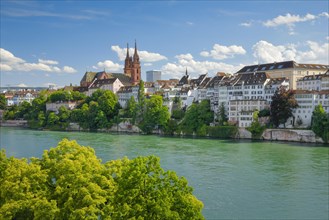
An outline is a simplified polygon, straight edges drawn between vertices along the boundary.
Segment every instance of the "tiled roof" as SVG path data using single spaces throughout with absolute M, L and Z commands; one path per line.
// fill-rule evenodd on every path
M 219 84 L 225 76 L 223 75 L 217 75 L 212 78 L 211 79 L 208 83 L 207 86 L 209 88 L 211 88 L 215 86 L 219 85 Z
M 78 86 L 80 87 L 75 87 L 74 86 L 73 91 L 77 91 L 82 92 L 88 91 L 88 87 L 82 87 Z
M 199 86 L 206 78 L 207 74 L 203 74 L 201 75 L 196 79 L 191 79 L 189 84 L 192 86 Z
M 265 85 L 268 86 L 275 85 L 279 85 L 283 83 L 285 81 L 289 82 L 288 81 L 288 78 L 281 77 L 283 78 L 271 78 L 267 84 Z
M 121 87 L 117 93 L 131 93 L 132 91 L 133 86 L 125 86 Z
M 256 65 L 246 66 L 239 70 L 237 73 L 246 73 L 258 71 L 266 71 L 282 69 L 293 68 L 312 69 L 328 69 L 329 67 L 329 65 L 315 64 L 299 64 L 294 61 L 286 61 L 284 62 L 278 62 L 263 64 Z
M 127 86 L 131 85 L 131 78 L 122 73 L 108 73 L 110 77 L 114 78 L 118 78 L 121 82 L 123 85 Z
M 171 79 L 167 80 L 158 80 L 155 82 L 162 86 L 167 85 L 169 85 L 174 86 L 178 84 L 179 80 L 177 79 Z
M 97 80 L 89 87 L 91 88 L 99 88 L 103 85 L 108 84 L 112 84 L 119 78 L 108 78 L 110 79 L 105 79 Z
M 180 86 L 187 84 L 189 84 L 189 79 L 188 81 L 189 77 L 188 75 L 184 75 L 180 80 L 178 84 Z
M 145 88 L 149 88 L 154 87 L 154 82 L 144 82 L 144 86 Z
M 103 71 L 99 72 L 86 72 L 82 79 L 81 78 L 81 82 L 88 82 L 90 83 L 96 78 L 100 75 L 104 73 L 105 73 L 108 79 L 111 78 L 117 78 L 123 83 L 121 84 L 127 85 L 131 85 L 131 81 L 130 77 L 129 77 L 122 73 L 107 73 Z
M 201 88 L 206 88 L 211 80 L 213 78 L 210 77 L 206 77 L 208 78 L 205 78 L 199 86 Z
M 267 79 L 270 78 L 265 72 L 253 72 L 255 73 L 251 73 L 239 74 L 237 78 L 233 84 L 234 86 L 238 86 L 243 84 L 245 85 L 249 85 L 264 84 Z
M 329 77 L 329 73 L 328 76 L 326 72 L 325 74 L 311 75 L 305 76 L 297 81 L 301 81 L 316 80 L 320 80 L 324 77 Z

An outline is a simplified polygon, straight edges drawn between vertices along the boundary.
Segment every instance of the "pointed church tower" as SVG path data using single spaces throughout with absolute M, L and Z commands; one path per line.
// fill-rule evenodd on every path
M 129 55 L 129 45 L 127 42 L 127 51 L 125 60 L 124 73 L 126 75 L 130 77 L 131 77 L 132 69 L 132 59 Z
M 131 72 L 131 83 L 134 85 L 138 84 L 140 82 L 141 78 L 141 67 L 139 59 L 139 56 L 137 52 L 137 44 L 135 39 L 135 49 L 133 57 L 132 67 Z

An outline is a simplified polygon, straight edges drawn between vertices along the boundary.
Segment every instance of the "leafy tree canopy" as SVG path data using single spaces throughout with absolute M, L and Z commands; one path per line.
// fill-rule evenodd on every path
M 194 132 L 198 132 L 199 129 L 203 129 L 203 131 L 205 127 L 202 125 L 209 125 L 213 120 L 214 114 L 212 110 L 211 112 L 210 105 L 210 101 L 208 100 L 202 100 L 200 104 L 193 103 L 187 110 L 184 117 L 181 126 L 182 124 L 182 130 L 186 133 L 191 134 Z M 201 132 L 204 133 L 204 131 Z
M 319 106 L 316 106 L 313 112 L 312 117 L 312 129 L 316 135 L 320 136 L 325 142 L 328 142 L 329 140 L 329 115 L 326 113 L 321 104 L 317 105 Z
M 271 121 L 275 127 L 277 127 L 281 124 L 285 124 L 288 119 L 289 118 L 293 116 L 292 110 L 298 107 L 298 104 L 294 97 L 294 92 L 291 90 L 286 90 L 285 88 L 281 87 L 275 93 L 272 97 L 272 100 L 270 108 L 271 113 L 270 115 Z
M 32 158 L 30 162 L 25 159 L 7 158 L 3 150 L 0 153 L 0 219 L 203 219 L 201 212 L 203 204 L 192 194 L 193 190 L 188 184 L 186 179 L 178 176 L 172 171 L 164 171 L 160 166 L 160 159 L 154 156 L 140 157 L 130 160 L 126 158 L 110 161 L 104 164 L 96 156 L 93 148 L 80 146 L 77 142 L 64 139 L 56 147 L 44 152 L 42 158 Z
M 169 112 L 166 106 L 163 106 L 163 101 L 161 96 L 153 95 L 150 99 L 146 101 L 146 106 L 143 119 L 139 124 L 140 129 L 145 133 L 150 134 L 157 127 L 161 126 L 161 127 L 165 126 L 170 117 Z
M 71 93 L 72 92 L 59 90 L 54 92 L 49 96 L 50 103 L 51 102 L 53 103 L 62 101 L 63 102 L 72 100 L 73 98 L 71 94 Z
M 4 94 L 0 94 L 0 109 L 5 109 L 7 104 L 6 101 L 5 95 Z

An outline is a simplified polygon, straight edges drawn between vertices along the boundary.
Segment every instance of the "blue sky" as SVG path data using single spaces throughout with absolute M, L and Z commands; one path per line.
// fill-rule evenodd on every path
M 53 83 L 59 86 L 78 84 L 86 70 L 91 71 L 123 72 L 124 57 L 127 43 L 133 48 L 136 39 L 142 65 L 142 78 L 145 79 L 145 72 L 152 69 L 161 70 L 163 79 L 180 78 L 187 68 L 193 78 L 205 73 L 212 77 L 218 72 L 236 72 L 245 65 L 292 60 L 302 63 L 313 63 L 328 64 L 329 36 L 329 26 L 328 1 L 137 1 L 15 1 L 1 0 L 1 33 L 0 50 L 1 86 L 46 86 Z

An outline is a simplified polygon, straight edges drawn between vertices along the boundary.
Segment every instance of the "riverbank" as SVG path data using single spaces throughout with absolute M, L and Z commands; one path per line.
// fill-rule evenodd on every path
M 28 126 L 27 121 L 25 120 L 8 120 L 4 121 L 0 121 L 0 127 L 22 127 L 27 128 Z
M 312 130 L 307 130 L 285 129 L 266 129 L 263 133 L 260 140 L 273 141 L 286 141 L 290 142 L 313 143 L 318 143 L 323 144 L 324 142 L 320 137 L 316 136 Z M 127 122 L 121 122 L 120 124 L 116 125 L 109 129 L 103 129 L 98 131 L 103 132 L 110 132 L 127 133 L 131 133 L 140 134 L 141 130 L 136 126 L 132 125 Z M 19 127 L 28 128 L 27 121 L 25 120 L 9 120 L 0 122 L 0 127 Z M 239 128 L 236 135 L 233 139 L 252 139 L 251 133 L 244 128 Z M 67 131 L 83 131 L 78 124 L 74 123 L 70 123 L 70 125 Z M 161 131 L 155 131 L 154 134 L 160 134 L 161 136 Z M 183 135 L 176 135 L 183 137 L 186 137 Z M 209 135 L 205 137 L 210 137 Z M 191 136 L 186 136 L 187 137 Z

